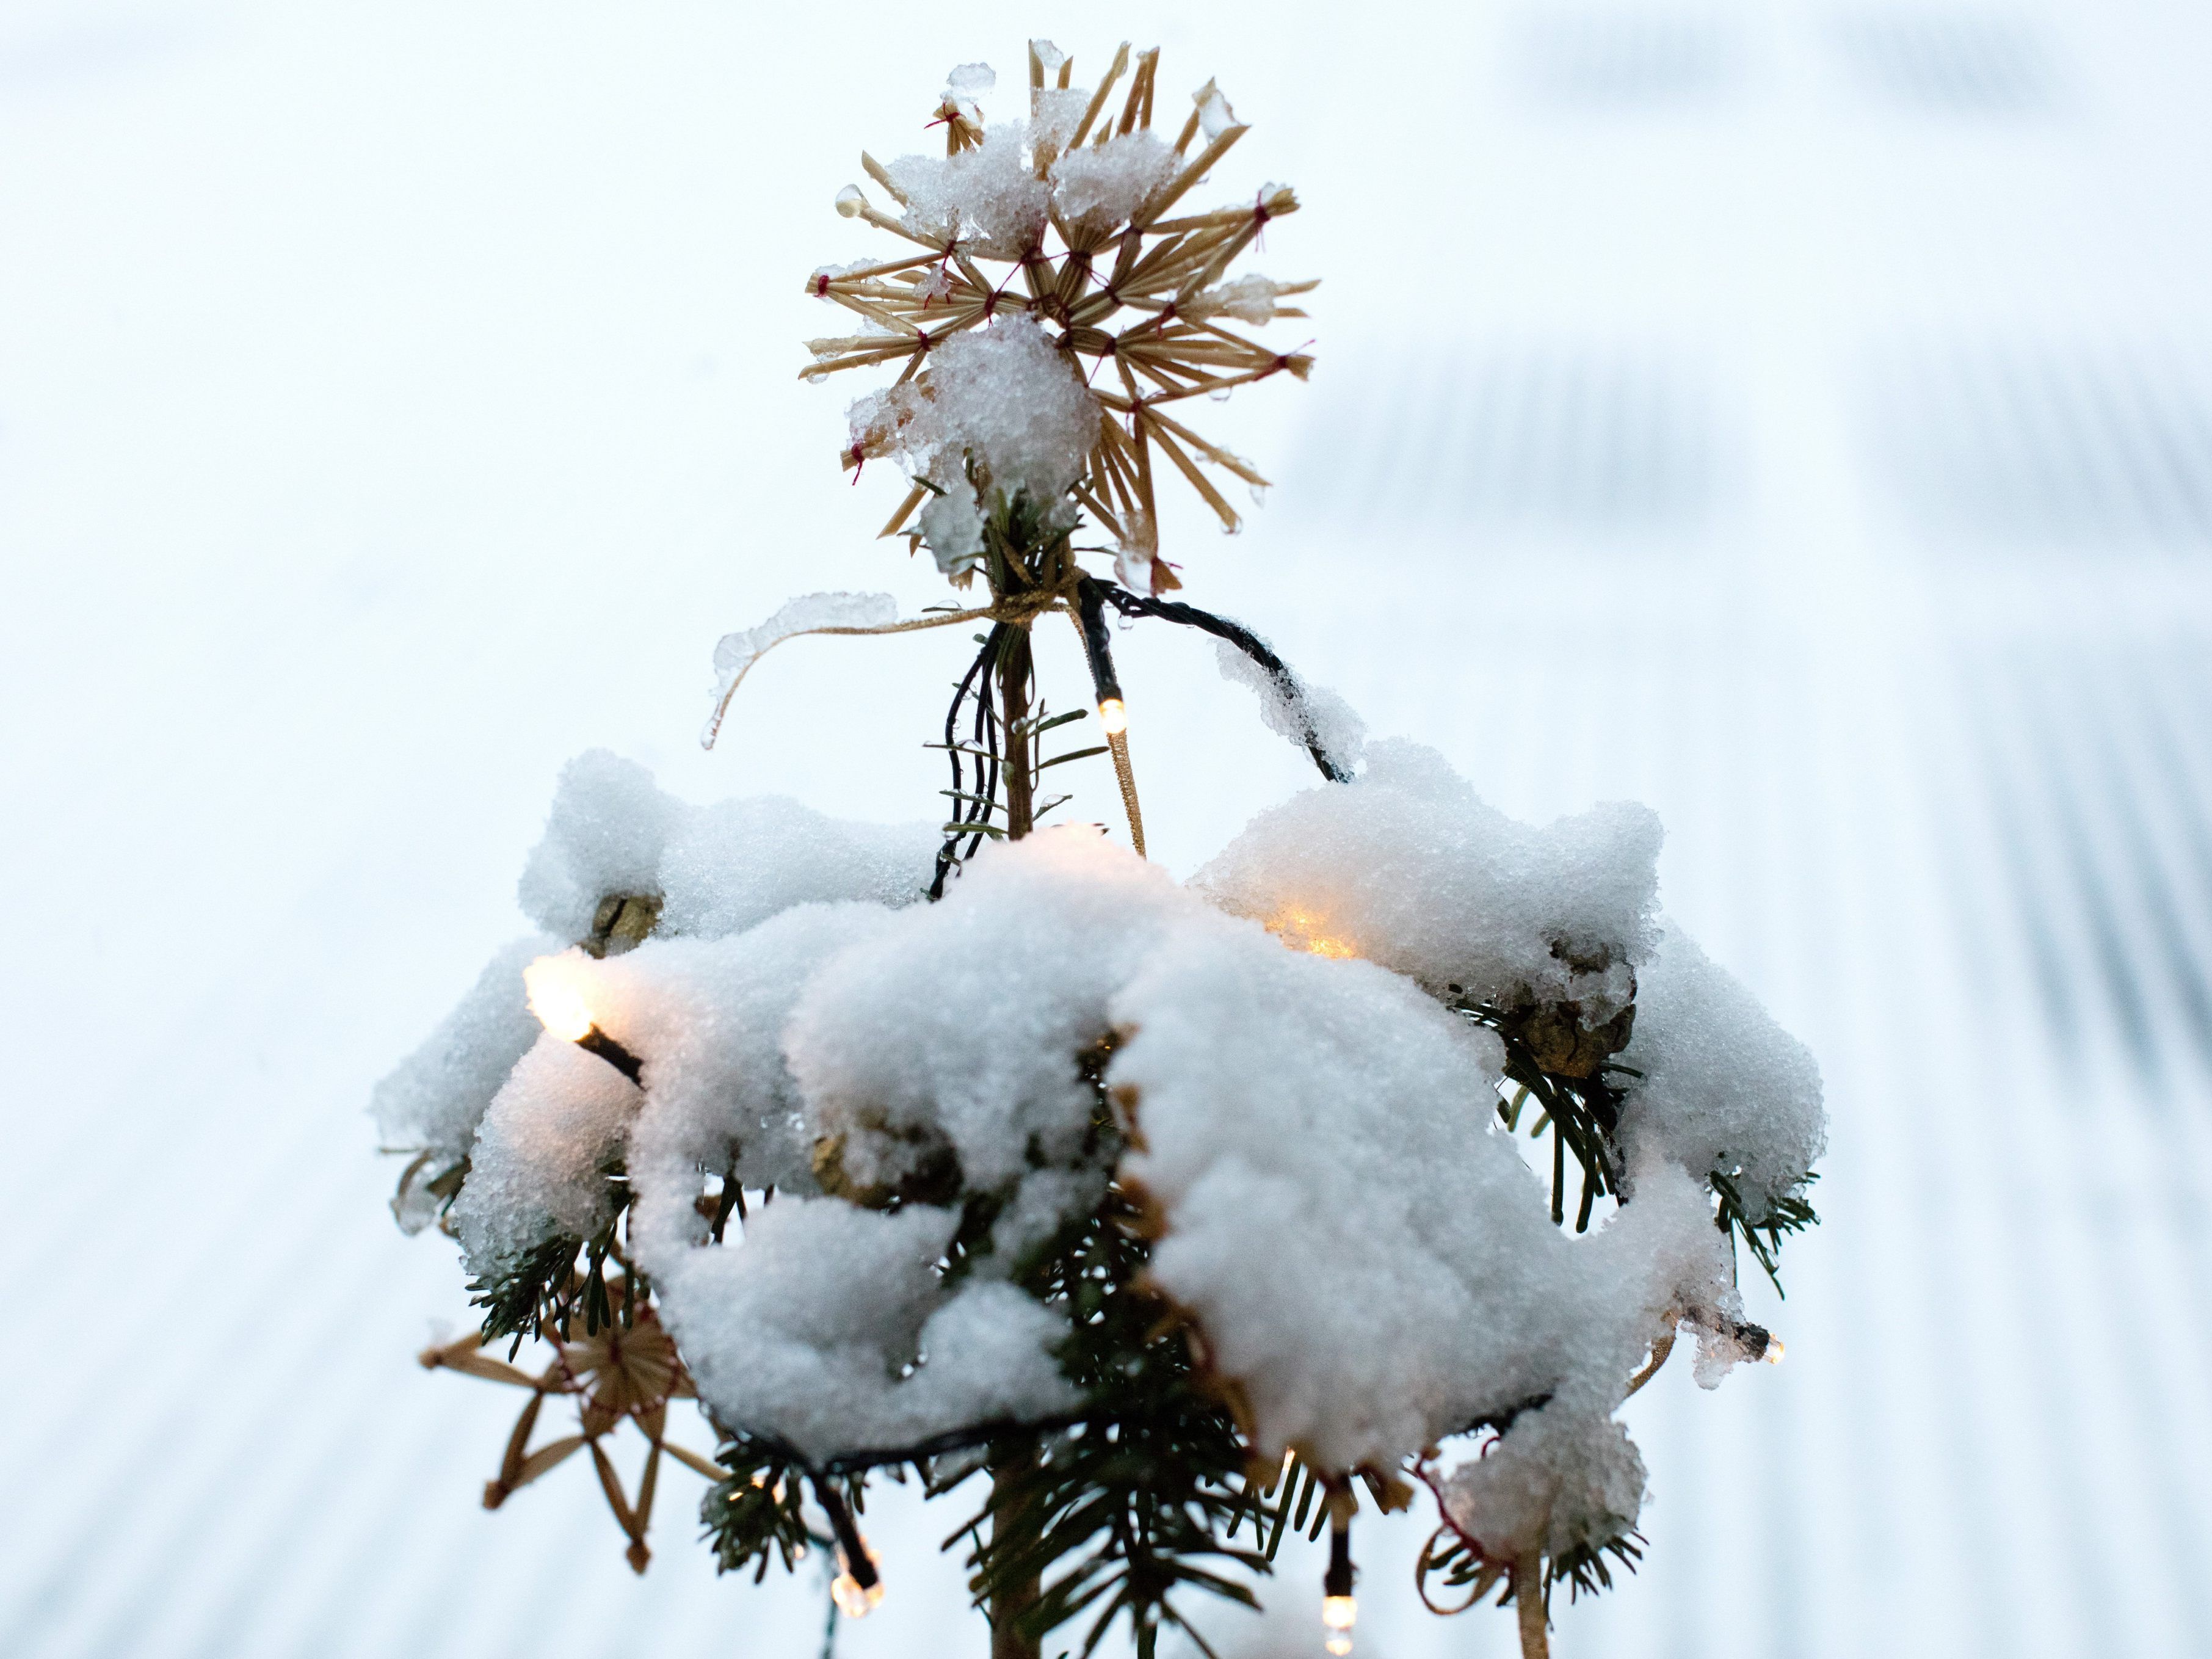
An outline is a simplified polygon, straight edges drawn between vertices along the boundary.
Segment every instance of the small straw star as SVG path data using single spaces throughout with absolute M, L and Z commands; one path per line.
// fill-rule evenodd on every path
M 1000 315 L 1024 311 L 1042 325 L 1101 407 L 1099 431 L 1072 495 L 1147 573 L 1154 592 L 1181 585 L 1158 554 L 1155 457 L 1164 457 L 1232 532 L 1241 520 L 1204 467 L 1231 474 L 1259 492 L 1268 482 L 1249 464 L 1195 432 L 1170 410 L 1198 396 L 1216 396 L 1285 372 L 1304 380 L 1314 360 L 1302 350 L 1285 353 L 1224 325 L 1305 316 L 1279 301 L 1314 289 L 1315 282 L 1278 284 L 1254 275 L 1224 284 L 1226 270 L 1271 222 L 1298 209 L 1291 188 L 1269 184 L 1244 204 L 1170 216 L 1247 131 L 1211 81 L 1200 89 L 1173 146 L 1141 147 L 1160 174 L 1127 210 L 1072 210 L 1058 190 L 1012 240 L 963 222 L 932 226 L 893 171 L 864 152 L 863 170 L 901 213 L 882 210 L 857 184 L 840 192 L 838 209 L 912 245 L 918 251 L 844 271 L 823 270 L 807 279 L 807 292 L 855 313 L 865 331 L 811 341 L 810 381 L 847 369 L 902 364 L 898 382 L 927 385 L 929 354 L 949 338 Z M 1055 167 L 1152 129 L 1160 53 L 1119 49 L 1106 76 L 1076 114 L 1072 60 L 1036 40 L 1029 50 L 1030 118 L 1025 165 L 1040 183 L 1068 176 Z M 984 148 L 986 135 L 977 105 L 949 88 L 931 123 L 944 125 L 949 158 Z M 848 469 L 896 449 L 895 430 L 863 430 L 841 458 Z M 881 533 L 902 533 L 933 487 L 917 481 Z M 1117 112 L 1109 101 L 1128 75 Z

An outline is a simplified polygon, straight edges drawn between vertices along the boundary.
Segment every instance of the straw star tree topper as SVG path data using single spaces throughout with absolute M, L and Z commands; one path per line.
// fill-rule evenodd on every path
M 459 1241 L 483 1327 L 423 1358 L 527 1395 L 486 1504 L 585 1454 L 642 1571 L 657 1488 L 672 1462 L 708 1480 L 702 1512 L 721 1567 L 755 1574 L 827 1560 L 836 1608 L 866 1614 L 891 1573 L 860 1531 L 870 1481 L 892 1476 L 952 1502 L 996 1659 L 1028 1656 L 1073 1620 L 1086 1652 L 1118 1629 L 1145 1655 L 1207 1594 L 1256 1605 L 1288 1532 L 1331 1536 L 1317 1639 L 1352 1650 L 1354 1522 L 1363 1510 L 1433 1509 L 1416 1583 L 1424 1601 L 1513 1604 L 1524 1653 L 1543 1653 L 1556 1586 L 1593 1591 L 1638 1557 L 1644 1468 L 1615 1413 L 1690 1333 L 1702 1383 L 1781 1346 L 1742 1316 L 1735 1272 L 1802 1226 L 1824 1121 L 1812 1060 L 1656 908 L 1656 820 L 1624 804 L 1535 828 L 1504 818 L 1431 750 L 1378 740 L 1243 626 L 1164 595 L 1182 585 L 1160 550 L 1157 491 L 1178 480 L 1234 528 L 1222 481 L 1264 481 L 1190 423 L 1193 401 L 1312 366 L 1261 337 L 1304 288 L 1231 268 L 1297 201 L 1279 185 L 1206 208 L 1191 200 L 1245 129 L 1212 82 L 1157 129 L 1158 53 L 1119 52 L 1093 88 L 1042 40 L 1007 119 L 987 124 L 988 67 L 956 69 L 933 115 L 945 153 L 878 162 L 836 204 L 885 239 L 870 255 L 805 279 L 847 330 L 813 342 L 805 378 L 897 368 L 851 407 L 843 464 L 902 470 L 907 488 L 890 521 L 971 600 L 902 622 L 888 597 L 817 593 L 720 642 L 710 744 L 750 663 L 786 637 L 961 627 L 977 642 L 939 727 L 950 811 L 921 825 L 837 823 L 780 797 L 692 806 L 603 752 L 571 763 L 520 888 L 532 926 L 375 1096 L 386 1145 L 410 1154 L 394 1211 Z M 1152 620 L 1199 630 L 1321 775 L 1316 787 L 1267 810 L 1186 883 L 1146 862 L 1115 629 Z M 1048 826 L 1059 766 L 1113 766 L 1129 844 L 1092 825 Z M 1049 710 L 1033 672 L 1040 647 L 1085 664 L 1105 742 L 1066 746 L 1093 709 Z

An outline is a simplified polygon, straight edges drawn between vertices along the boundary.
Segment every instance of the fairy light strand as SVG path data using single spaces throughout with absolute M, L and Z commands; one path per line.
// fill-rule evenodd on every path
M 1331 1524 L 1330 1559 L 1323 1583 L 1322 1624 L 1328 1633 L 1324 1644 L 1328 1652 L 1340 1659 L 1352 1652 L 1353 1645 L 1352 1632 L 1357 1620 L 1357 1603 L 1353 1593 L 1355 1571 L 1350 1551 L 1349 1533 L 1352 1504 L 1348 1490 L 1340 1489 L 1330 1495 Z
M 1140 858 L 1146 854 L 1142 818 L 1128 749 L 1127 708 L 1112 659 L 1110 633 L 1104 615 L 1105 599 L 1099 582 L 1086 578 L 1078 580 L 1075 619 L 1083 641 L 1102 726 L 1110 751 L 1133 848 Z

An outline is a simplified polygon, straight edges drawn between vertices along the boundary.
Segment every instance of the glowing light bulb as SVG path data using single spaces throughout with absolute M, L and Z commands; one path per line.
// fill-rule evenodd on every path
M 869 1571 L 870 1582 L 863 1585 L 851 1570 L 850 1561 L 842 1545 L 838 1547 L 837 1559 L 842 1571 L 831 1587 L 832 1597 L 841 1613 L 852 1620 L 863 1618 L 884 1600 L 884 1588 L 874 1568 L 879 1558 L 863 1536 L 856 1534 Z
M 1329 959 L 1349 959 L 1359 954 L 1349 942 L 1331 937 L 1321 931 L 1322 919 L 1310 913 L 1295 908 L 1284 911 L 1267 923 L 1268 929 L 1297 948 Z
M 1778 1365 L 1783 1362 L 1784 1356 L 1784 1345 L 1782 1339 L 1770 1333 L 1766 1347 L 1761 1357 L 1767 1364 Z
M 1323 1599 L 1322 1615 L 1324 1627 L 1331 1632 L 1324 1644 L 1330 1655 L 1341 1656 L 1351 1653 L 1353 1644 L 1351 1633 L 1356 1623 L 1357 1604 L 1355 1596 L 1345 1595 L 1327 1596 Z
M 533 961 L 525 969 L 524 977 L 529 1008 L 550 1034 L 566 1042 L 579 1042 L 594 1028 L 592 1016 L 571 959 L 565 957 L 544 957 Z
M 1109 698 L 1099 703 L 1099 714 L 1103 728 L 1106 735 L 1110 738 L 1124 735 L 1127 727 L 1127 716 L 1125 704 L 1121 698 Z
M 840 1574 L 832 1584 L 832 1595 L 840 1612 L 847 1618 L 855 1620 L 863 1618 L 882 1601 L 884 1592 L 881 1583 L 863 1589 L 850 1572 Z

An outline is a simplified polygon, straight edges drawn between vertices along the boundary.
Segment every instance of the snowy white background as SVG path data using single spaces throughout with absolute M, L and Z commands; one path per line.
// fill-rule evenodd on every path
M 0 1384 L 0 1652 L 49 1656 L 811 1652 L 819 1587 L 714 1582 L 679 1473 L 663 1492 L 653 1571 L 633 1582 L 586 1469 L 572 1464 L 493 1516 L 475 1507 L 516 1401 L 413 1364 L 427 1315 L 463 1312 L 447 1249 L 393 1232 L 362 1103 L 517 924 L 510 894 L 562 759 L 605 744 L 696 798 L 775 789 L 854 817 L 927 814 L 942 776 L 919 744 L 959 649 L 935 637 L 788 645 L 749 680 L 721 750 L 696 750 L 714 636 L 817 587 L 938 597 L 934 576 L 872 538 L 898 489 L 835 470 L 846 388 L 802 386 L 797 340 L 822 328 L 799 278 L 867 246 L 829 206 L 860 149 L 913 147 L 945 69 L 1049 33 L 1093 67 L 1121 36 L 1163 46 L 1168 88 L 1219 75 L 1253 131 L 1214 193 L 1291 179 L 1307 204 L 1252 264 L 1278 278 L 1319 275 L 1313 384 L 1264 386 L 1205 416 L 1282 483 L 1234 542 L 1190 513 L 1167 536 L 1198 600 L 1250 622 L 1387 732 L 1433 742 L 1499 805 L 1533 817 L 1630 795 L 1664 814 L 1663 901 L 1820 1054 L 1834 1124 L 1819 1233 L 1788 1252 L 1787 1363 L 1702 1397 L 1670 1373 L 1631 1414 L 1653 1470 L 1646 1572 L 1600 1604 L 1561 1611 L 1562 1655 L 2192 1654 L 2212 1629 L 2212 1262 L 2205 1169 L 2212 1079 L 2212 320 L 2204 295 L 2211 23 L 2185 4 L 1713 3 L 1086 9 L 356 4 L 24 3 L 0 16 L 0 771 L 9 899 L 5 1174 L 18 1349 Z M 1146 629 L 1121 649 L 1154 852 L 1185 871 L 1304 778 L 1195 641 Z M 978 1652 L 939 1515 L 875 1516 L 892 1594 L 840 1647 L 851 1656 Z M 1362 1535 L 1364 1654 L 1504 1653 L 1506 1615 L 1431 1621 L 1402 1588 L 1415 1528 Z M 1304 1652 L 1319 1563 L 1280 1591 Z M 1047 686 L 1080 691 L 1073 640 Z M 1112 815 L 1103 775 L 1077 810 Z

